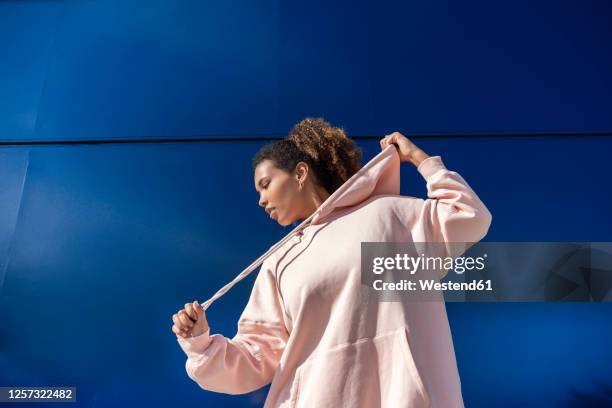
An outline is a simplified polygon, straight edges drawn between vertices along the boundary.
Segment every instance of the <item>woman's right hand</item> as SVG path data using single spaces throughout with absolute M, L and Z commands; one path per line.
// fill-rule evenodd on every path
M 186 306 L 171 317 L 174 323 L 172 330 L 179 338 L 194 337 L 199 336 L 207 331 L 209 328 L 204 309 L 199 305 L 198 301 L 184 304 Z

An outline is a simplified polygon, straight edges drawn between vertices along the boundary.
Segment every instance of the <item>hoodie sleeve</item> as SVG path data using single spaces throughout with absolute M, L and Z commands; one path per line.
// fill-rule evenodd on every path
M 254 284 L 249 300 L 237 324 L 238 328 L 237 334 L 230 339 L 218 334 L 210 335 L 210 330 L 199 336 L 183 339 L 177 337 L 177 341 L 187 356 L 186 369 L 188 376 L 203 389 L 228 394 L 244 394 L 260 388 L 270 383 L 286 344 L 288 336 L 272 270 L 267 259 L 262 265 Z
M 400 218 L 411 224 L 414 241 L 456 243 L 474 243 L 480 241 L 487 233 L 491 223 L 492 215 L 468 184 L 458 173 L 447 169 L 443 163 L 440 156 L 431 156 L 421 162 L 417 169 L 426 181 L 428 200 L 416 199 L 417 212 L 407 206 L 403 205 L 398 208 Z M 459 245 L 447 246 L 446 256 L 458 256 L 468 248 L 470 244 L 463 246 Z

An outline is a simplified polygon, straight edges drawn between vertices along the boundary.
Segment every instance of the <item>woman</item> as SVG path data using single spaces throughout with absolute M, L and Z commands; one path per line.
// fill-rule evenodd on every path
M 187 356 L 186 371 L 201 388 L 229 394 L 247 393 L 272 383 L 264 407 L 463 407 L 462 395 L 450 330 L 443 302 L 362 302 L 360 242 L 477 242 L 487 234 L 492 215 L 460 175 L 446 169 L 439 156 L 430 157 L 399 132 L 393 133 L 380 140 L 382 152 L 360 169 L 361 152 L 341 129 L 332 127 L 322 119 L 307 118 L 295 126 L 287 138 L 268 145 L 258 152 L 253 161 L 255 189 L 260 193 L 259 205 L 279 224 L 285 226 L 315 215 L 299 236 L 283 245 L 265 260 L 255 281 L 250 298 L 239 320 L 237 335 L 230 340 L 219 334 L 211 335 L 204 311 L 196 300 L 173 316 L 173 331 Z M 428 196 L 427 200 L 399 195 L 399 161 L 413 164 L 427 182 Z

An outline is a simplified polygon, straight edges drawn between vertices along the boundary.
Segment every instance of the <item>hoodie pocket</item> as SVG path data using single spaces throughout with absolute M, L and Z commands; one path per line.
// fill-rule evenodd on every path
M 295 393 L 293 400 L 295 408 L 326 407 L 349 407 L 353 408 L 366 407 L 398 408 L 405 407 L 418 408 L 430 406 L 430 401 L 412 356 L 408 333 L 404 327 L 375 337 L 340 345 L 312 357 L 299 367 L 296 373 Z

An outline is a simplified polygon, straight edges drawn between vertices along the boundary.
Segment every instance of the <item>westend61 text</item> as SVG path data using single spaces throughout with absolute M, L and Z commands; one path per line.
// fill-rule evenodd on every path
M 417 290 L 430 291 L 450 291 L 454 290 L 461 291 L 475 291 L 492 290 L 491 280 L 475 280 L 468 282 L 439 282 L 432 279 L 430 280 L 419 280 L 419 285 L 414 281 L 402 280 L 398 282 L 384 282 L 381 280 L 375 280 L 373 283 L 373 288 L 378 291 L 383 291 L 387 290 L 396 291 L 413 291 Z

